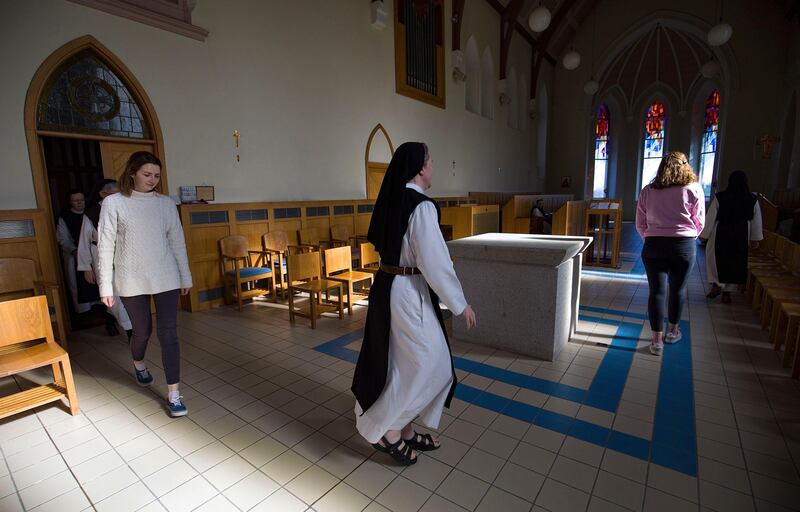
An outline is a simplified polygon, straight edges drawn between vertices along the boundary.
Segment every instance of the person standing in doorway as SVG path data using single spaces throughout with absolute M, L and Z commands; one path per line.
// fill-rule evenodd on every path
M 761 212 L 756 196 L 750 192 L 747 176 L 744 171 L 736 170 L 729 176 L 727 189 L 716 194 L 709 208 L 706 225 L 700 237 L 708 240 L 706 247 L 706 265 L 708 280 L 712 285 L 707 297 L 714 298 L 722 294 L 722 303 L 731 303 L 731 292 L 746 282 L 747 276 L 748 248 L 756 248 L 763 235 Z
M 91 308 L 92 303 L 98 300 L 97 290 L 94 286 L 86 282 L 82 273 L 77 272 L 77 258 L 78 244 L 85 207 L 85 197 L 82 191 L 73 188 L 68 195 L 68 207 L 64 209 L 58 220 L 56 235 L 57 240 L 61 248 L 64 273 L 64 277 L 75 313 L 80 314 L 88 312 Z
M 179 391 L 180 373 L 180 348 L 177 335 L 177 309 L 179 296 L 187 294 L 192 285 L 183 232 L 175 205 L 172 199 L 155 191 L 161 175 L 162 164 L 156 156 L 148 152 L 140 151 L 131 155 L 118 182 L 120 193 L 105 198 L 101 209 L 98 230 L 98 253 L 97 278 L 102 302 L 108 307 L 113 307 L 116 295 L 120 297 L 131 320 L 133 328 L 131 347 L 135 377 L 139 384 L 145 386 L 152 384 L 153 380 L 144 360 L 148 341 L 152 332 L 151 297 L 156 307 L 158 337 L 161 347 L 163 367 L 167 382 L 168 394 L 167 405 L 171 416 L 182 416 L 188 413 Z
M 648 314 L 652 335 L 650 353 L 661 356 L 665 343 L 677 343 L 682 336 L 678 326 L 686 299 L 688 277 L 694 265 L 696 250 L 696 239 L 703 229 L 705 220 L 705 195 L 684 152 L 672 151 L 663 157 L 654 180 L 641 190 L 636 213 L 636 229 L 645 242 L 641 255 L 645 268 L 649 286 Z M 668 333 L 664 335 L 665 300 L 668 289 L 667 313 L 669 325 Z
M 438 427 L 444 407 L 448 408 L 457 384 L 439 302 L 440 297 L 456 317 L 462 315 L 468 329 L 476 326 L 475 314 L 465 298 L 439 227 L 439 207 L 422 192 L 431 186 L 433 169 L 427 146 L 421 143 L 409 142 L 401 145 L 394 154 L 385 175 L 373 212 L 367 237 L 380 254 L 381 263 L 369 295 L 369 304 L 363 341 L 354 376 L 352 389 L 357 401 L 355 407 L 357 431 L 378 450 L 385 452 L 402 465 L 415 464 L 418 451 L 436 450 L 440 446 L 429 433 L 421 434 L 414 431 L 412 421 L 418 418 L 420 423 L 434 429 Z
M 102 203 L 105 198 L 119 192 L 116 180 L 110 179 L 103 179 L 95 187 L 90 202 L 85 211 L 78 245 L 77 258 L 77 271 L 82 272 L 86 281 L 96 285 L 95 273 L 97 268 L 98 258 L 97 244 L 98 238 L 98 231 L 97 231 Z M 116 324 L 120 325 L 126 332 L 129 342 L 132 335 L 132 327 L 130 319 L 121 301 L 115 296 L 113 304 L 106 312 L 106 328 L 109 335 L 114 337 L 118 334 Z

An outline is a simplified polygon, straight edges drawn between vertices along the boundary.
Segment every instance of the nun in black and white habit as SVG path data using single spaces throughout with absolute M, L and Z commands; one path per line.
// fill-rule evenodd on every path
M 400 464 L 412 464 L 417 460 L 414 451 L 436 450 L 438 443 L 428 434 L 417 434 L 410 423 L 417 418 L 419 423 L 433 429 L 437 428 L 443 411 L 450 403 L 457 384 L 439 302 L 443 302 L 455 316 L 464 315 L 468 328 L 475 324 L 474 313 L 466 301 L 440 230 L 438 205 L 422 192 L 430 186 L 433 171 L 426 144 L 410 142 L 401 145 L 394 154 L 385 176 L 374 208 L 367 237 L 381 256 L 381 265 L 369 294 L 369 304 L 362 346 L 355 372 L 352 389 L 357 401 L 355 408 L 358 432 L 377 449 L 388 453 Z
M 756 196 L 750 192 L 747 176 L 743 171 L 737 170 L 730 174 L 727 189 L 716 194 L 708 210 L 705 227 L 699 237 L 709 239 L 706 248 L 706 265 L 708 281 L 713 285 L 706 297 L 714 298 L 722 293 L 724 302 L 730 302 L 730 292 L 746 282 L 747 274 L 748 248 L 763 239 L 763 228 L 760 208 Z

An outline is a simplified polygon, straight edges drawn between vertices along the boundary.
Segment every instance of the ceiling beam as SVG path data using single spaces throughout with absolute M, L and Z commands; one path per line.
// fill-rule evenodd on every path
M 549 27 L 543 32 L 539 40 L 539 50 L 534 59 L 532 56 L 531 94 L 530 98 L 534 99 L 535 97 L 539 73 L 544 56 L 550 55 L 546 53 L 547 45 L 557 30 L 563 19 L 575 4 L 577 0 L 564 0 L 562 5 L 553 17 Z M 590 0 L 594 4 L 597 0 Z
M 524 0 L 511 0 L 501 15 L 501 27 L 500 62 L 499 77 L 501 81 L 506 78 L 508 63 L 508 55 L 512 38 L 515 28 L 516 21 Z
M 461 28 L 464 10 L 465 0 L 453 0 L 452 13 L 452 48 L 453 51 L 460 49 L 460 44 Z
M 517 20 L 516 21 L 514 27 L 519 34 L 529 43 L 534 52 L 539 45 L 538 40 L 528 32 L 524 26 Z M 499 0 L 486 0 L 489 5 L 502 17 L 506 8 L 501 4 Z M 551 64 L 555 65 L 557 61 L 556 59 L 548 54 L 544 56 Z

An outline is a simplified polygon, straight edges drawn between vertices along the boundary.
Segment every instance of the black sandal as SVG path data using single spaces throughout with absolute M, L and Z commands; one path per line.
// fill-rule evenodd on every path
M 424 434 L 420 434 L 415 431 L 413 436 L 409 439 L 404 439 L 405 443 L 413 447 L 411 448 L 417 451 L 432 451 L 440 448 L 440 444 L 438 447 L 435 443 L 432 437 L 429 433 Z
M 412 458 L 413 448 L 401 438 L 396 443 L 392 444 L 384 437 L 382 437 L 383 445 L 379 443 L 373 443 L 372 446 L 377 450 L 389 454 L 395 461 L 404 466 L 408 466 L 417 463 L 417 457 Z M 399 447 L 401 443 L 405 443 L 402 448 Z

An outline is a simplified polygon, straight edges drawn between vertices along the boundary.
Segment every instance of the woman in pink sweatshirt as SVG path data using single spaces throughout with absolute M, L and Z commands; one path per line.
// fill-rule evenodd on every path
M 664 343 L 675 343 L 681 339 L 681 333 L 678 326 L 685 301 L 688 276 L 695 262 L 696 239 L 704 227 L 705 217 L 705 196 L 697 178 L 684 153 L 672 151 L 663 158 L 654 181 L 641 190 L 637 207 L 636 222 L 637 231 L 644 240 L 642 259 L 646 270 L 649 287 L 648 313 L 652 334 L 650 352 L 655 355 L 662 355 Z M 668 333 L 664 335 L 664 314 L 667 289 L 668 293 Z

